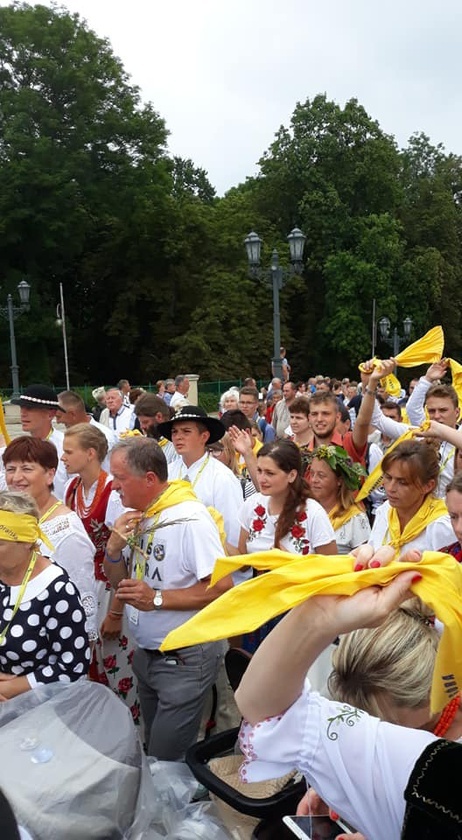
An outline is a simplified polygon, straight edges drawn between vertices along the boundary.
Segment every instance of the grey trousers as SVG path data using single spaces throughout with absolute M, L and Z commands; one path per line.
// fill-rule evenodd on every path
M 219 641 L 166 652 L 165 654 L 140 648 L 136 648 L 133 659 L 133 670 L 138 679 L 138 686 L 141 710 L 144 721 L 147 753 L 161 760 L 182 760 L 187 749 L 197 738 L 204 704 L 208 691 L 216 679 L 224 648 Z

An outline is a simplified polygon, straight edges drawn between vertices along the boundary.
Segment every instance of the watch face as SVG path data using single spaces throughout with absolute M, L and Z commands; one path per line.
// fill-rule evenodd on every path
M 155 606 L 157 607 L 161 607 L 163 602 L 163 598 L 161 593 L 159 592 L 155 594 L 154 601 L 153 601 Z

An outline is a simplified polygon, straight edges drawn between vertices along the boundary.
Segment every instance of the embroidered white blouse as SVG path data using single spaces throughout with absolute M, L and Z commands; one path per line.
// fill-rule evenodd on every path
M 284 714 L 266 720 L 252 727 L 244 721 L 241 728 L 240 744 L 246 760 L 241 773 L 243 778 L 250 782 L 282 776 L 294 768 L 299 769 L 325 802 L 370 840 L 399 840 L 405 810 L 404 791 L 415 762 L 428 744 L 435 740 L 435 736 L 429 732 L 396 726 L 379 720 L 344 703 L 329 700 L 311 690 L 307 679 L 302 695 Z

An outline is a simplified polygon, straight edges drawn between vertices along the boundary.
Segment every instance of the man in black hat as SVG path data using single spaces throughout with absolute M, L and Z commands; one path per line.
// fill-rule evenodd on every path
M 53 427 L 52 421 L 58 410 L 63 411 L 59 403 L 57 395 L 51 387 L 40 384 L 33 384 L 24 389 L 23 393 L 20 397 L 11 399 L 11 403 L 20 406 L 20 418 L 23 431 L 38 439 L 50 441 L 56 447 L 59 461 L 57 470 L 54 479 L 54 495 L 62 501 L 64 497 L 64 490 L 68 477 L 61 459 L 63 452 L 63 433 Z
M 221 421 L 211 417 L 199 406 L 184 406 L 174 418 L 158 425 L 158 433 L 171 440 L 179 457 L 169 464 L 169 480 L 180 479 L 189 481 L 198 498 L 207 506 L 215 508 L 223 517 L 227 541 L 233 546 L 238 547 L 240 527 L 238 519 L 239 511 L 242 504 L 242 493 L 239 481 L 229 468 L 216 459 L 208 447 L 222 438 L 226 430 Z

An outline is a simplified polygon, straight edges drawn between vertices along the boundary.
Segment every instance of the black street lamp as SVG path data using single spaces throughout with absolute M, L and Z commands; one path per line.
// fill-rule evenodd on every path
M 384 316 L 378 322 L 381 340 L 392 347 L 392 353 L 393 357 L 397 356 L 399 352 L 401 344 L 407 343 L 410 337 L 413 323 L 410 317 L 405 318 L 403 322 L 403 335 L 399 336 L 397 327 L 394 327 L 392 335 L 390 335 L 391 324 L 388 317 Z
M 14 322 L 15 318 L 29 310 L 30 286 L 24 279 L 17 286 L 20 302 L 20 306 L 14 306 L 11 293 L 7 295 L 7 307 L 0 307 L 0 315 L 8 320 L 9 324 L 11 359 L 11 365 L 13 392 L 12 397 L 17 398 L 20 396 L 19 391 L 19 368 L 17 363 L 16 346 L 14 327 Z
M 256 232 L 251 231 L 244 241 L 246 249 L 249 267 L 249 272 L 252 277 L 258 277 L 265 276 L 273 290 L 273 366 L 274 376 L 282 379 L 282 361 L 280 355 L 280 323 L 279 292 L 282 288 L 287 277 L 294 273 L 301 274 L 303 270 L 303 257 L 304 245 L 306 238 L 299 228 L 294 228 L 288 236 L 291 265 L 289 269 L 283 269 L 279 264 L 279 258 L 277 250 L 273 250 L 269 269 L 265 272 L 261 269 L 260 262 L 262 241 Z

